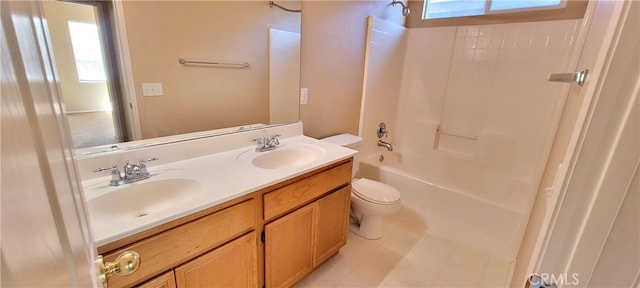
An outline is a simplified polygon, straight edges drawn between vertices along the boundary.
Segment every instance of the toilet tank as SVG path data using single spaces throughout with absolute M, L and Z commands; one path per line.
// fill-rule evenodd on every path
M 323 141 L 349 148 L 354 150 L 361 145 L 363 139 L 358 136 L 350 134 L 340 134 L 320 139 Z M 354 155 L 352 174 L 352 178 L 355 178 L 358 170 L 359 159 L 358 154 Z

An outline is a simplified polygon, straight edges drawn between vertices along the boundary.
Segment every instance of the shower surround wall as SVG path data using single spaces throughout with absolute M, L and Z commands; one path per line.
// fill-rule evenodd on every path
M 361 134 L 365 139 L 362 152 L 364 157 L 382 151 L 375 146 L 376 137 L 371 135 L 375 129 L 377 118 L 390 124 L 390 139 L 399 155 L 398 165 L 407 169 L 407 174 L 438 186 L 519 214 L 516 225 L 504 225 L 500 238 L 493 239 L 501 245 L 487 245 L 473 239 L 490 239 L 491 235 L 460 235 L 468 224 L 469 231 L 478 230 L 469 223 L 457 223 L 450 229 L 431 220 L 417 200 L 405 204 L 423 216 L 431 232 L 485 249 L 508 260 L 515 259 L 545 165 L 564 101 L 563 84 L 546 82 L 549 73 L 565 72 L 582 20 L 569 20 L 472 26 L 399 29 L 396 25 L 373 17 L 368 42 L 361 127 Z M 396 57 L 404 57 L 400 85 L 389 81 L 381 82 L 381 77 L 370 79 L 366 78 L 379 72 L 397 71 Z M 398 40 L 385 43 L 376 41 L 377 34 Z M 395 50 L 400 53 L 379 58 L 375 57 L 382 52 Z M 421 201 L 439 201 L 425 198 Z M 395 94 L 389 91 L 396 87 Z
M 406 44 L 406 28 L 394 23 L 369 16 L 367 20 L 367 40 L 365 48 L 365 66 L 359 130 L 359 134 L 363 139 L 363 143 L 358 149 L 361 155 L 368 155 L 382 149 L 377 147 L 377 128 L 380 122 L 384 122 L 390 130 L 385 140 L 393 143 L 395 131 L 394 130 L 399 97 L 400 86 L 402 82 L 403 66 Z

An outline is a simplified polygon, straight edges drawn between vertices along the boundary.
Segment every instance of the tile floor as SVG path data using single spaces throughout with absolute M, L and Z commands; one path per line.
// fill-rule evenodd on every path
M 428 233 L 426 227 L 410 210 L 403 208 L 397 213 L 387 218 L 385 224 L 385 236 L 378 240 L 367 240 L 350 232 L 348 244 L 335 256 L 301 282 L 295 287 L 491 287 L 506 287 L 512 263 L 493 257 L 487 253 L 462 246 Z

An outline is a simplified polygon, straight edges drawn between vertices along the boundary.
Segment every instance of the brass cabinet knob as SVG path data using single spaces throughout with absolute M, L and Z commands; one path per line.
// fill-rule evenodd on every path
M 136 252 L 130 251 L 126 251 L 120 255 L 112 262 L 107 262 L 105 263 L 103 258 L 101 255 L 97 257 L 96 263 L 98 270 L 99 275 L 98 276 L 103 283 L 103 287 L 108 288 L 108 279 L 115 275 L 120 275 L 122 276 L 131 274 L 135 272 L 139 268 L 140 264 L 140 255 Z

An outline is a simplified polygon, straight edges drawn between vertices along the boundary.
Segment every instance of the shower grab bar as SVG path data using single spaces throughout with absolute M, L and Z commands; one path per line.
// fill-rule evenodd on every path
M 478 137 L 477 136 L 473 136 L 465 135 L 461 133 L 442 129 L 441 125 L 437 125 L 434 136 L 432 149 L 435 150 L 440 150 L 440 148 L 439 148 L 442 135 L 445 135 L 455 137 L 462 139 L 473 141 L 477 141 Z M 470 156 L 463 153 L 455 153 L 457 154 L 466 156 Z
M 250 64 L 247 62 L 228 62 L 212 60 L 188 60 L 183 58 L 179 58 L 181 59 L 178 59 L 179 64 L 186 65 L 206 65 L 218 67 L 231 68 L 250 68 Z
M 436 134 L 440 134 L 457 137 L 469 140 L 478 140 L 478 137 L 476 136 L 470 136 L 459 133 L 452 131 L 445 130 L 440 127 L 440 125 L 438 125 L 438 126 L 436 129 Z

